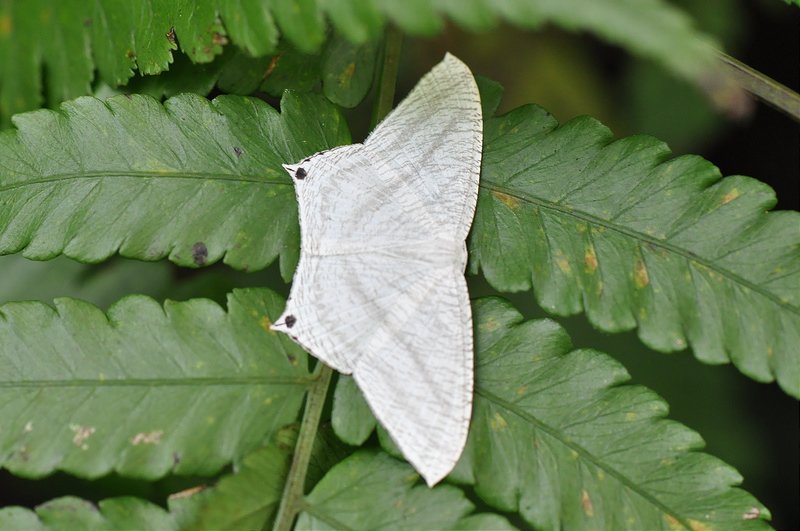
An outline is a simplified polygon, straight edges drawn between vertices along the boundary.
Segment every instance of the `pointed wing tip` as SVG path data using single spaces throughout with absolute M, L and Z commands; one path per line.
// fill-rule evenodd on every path
M 468 72 L 472 77 L 472 73 L 469 67 L 460 59 L 456 56 L 450 53 L 451 52 L 446 52 L 444 57 L 439 64 L 444 66 L 448 68 L 456 68 Z
M 296 170 L 297 166 L 293 164 L 281 164 L 285 171 L 286 171 L 291 175 L 293 176 Z
M 433 474 L 423 474 L 421 471 L 420 474 L 426 483 L 429 488 L 433 488 L 444 479 L 447 475 L 447 473 L 443 474 L 439 473 Z

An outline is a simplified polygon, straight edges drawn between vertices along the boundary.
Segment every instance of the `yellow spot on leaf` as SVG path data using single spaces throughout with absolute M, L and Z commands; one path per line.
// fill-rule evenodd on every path
M 517 387 L 516 394 L 518 396 L 523 396 L 526 392 L 528 388 L 528 387 L 523 385 L 518 388 Z
M 557 258 L 556 263 L 560 270 L 566 274 L 570 274 L 571 272 L 571 267 L 569 261 L 565 258 Z
M 273 399 L 272 397 L 268 397 L 263 400 L 263 405 L 269 406 L 270 405 L 273 403 Z
M 168 496 L 168 500 L 188 498 L 206 489 L 208 487 L 205 485 L 197 485 L 199 486 L 192 487 L 172 494 Z
M 480 324 L 479 327 L 482 331 L 489 332 L 495 331 L 500 327 L 500 323 L 494 318 L 489 318 Z
M 163 430 L 156 430 L 149 432 L 141 432 L 136 434 L 131 440 L 131 444 L 135 446 L 142 444 L 159 444 L 163 434 Z
M 605 474 L 602 470 L 598 470 L 596 476 L 599 481 L 604 481 L 606 477 Z
M 574 450 L 570 450 L 570 456 L 573 460 L 577 460 L 579 456 L 578 452 Z
M 273 334 L 277 333 L 269 327 L 273 324 L 269 318 L 265 315 L 260 319 L 259 323 L 262 328 L 263 329 L 269 333 Z
M 23 433 L 29 433 L 33 431 L 33 423 L 32 421 L 28 421 L 25 425 L 23 429 Z
M 206 419 L 207 424 L 211 425 L 215 424 L 216 420 L 217 419 L 213 416 L 207 416 Z
M 0 16 L 0 36 L 4 37 L 10 34 L 13 26 L 11 17 L 8 15 Z
M 204 361 L 200 360 L 195 363 L 195 368 L 197 369 L 201 369 L 204 367 L 205 363 Z
M 593 512 L 593 507 L 591 499 L 586 489 L 582 489 L 581 494 L 581 505 L 583 510 L 587 517 L 592 517 L 594 513 Z
M 493 431 L 498 432 L 506 429 L 508 425 L 506 420 L 498 413 L 495 413 L 490 420 L 490 426 Z
M 355 63 L 349 63 L 342 73 L 339 80 L 340 85 L 345 86 L 349 86 L 356 68 Z
M 493 191 L 492 194 L 509 208 L 512 210 L 516 210 L 520 207 L 520 203 L 518 199 L 510 195 L 497 191 Z
M 637 260 L 635 265 L 634 276 L 634 281 L 637 288 L 641 289 L 647 286 L 650 283 L 648 271 L 643 261 Z
M 734 200 L 740 196 L 740 192 L 737 188 L 733 188 L 728 192 L 724 195 L 721 201 L 721 204 L 724 205 Z
M 767 349 L 767 356 L 771 358 L 774 354 L 774 350 L 772 346 L 768 344 Z
M 593 246 L 587 247 L 585 252 L 584 261 L 586 265 L 586 271 L 589 273 L 593 273 L 596 271 L 598 263 L 596 254 Z
M 697 521 L 699 520 L 689 519 L 688 521 L 693 531 L 711 531 L 713 528 L 709 525 L 703 522 Z
M 672 530 L 680 530 L 685 529 L 683 525 L 674 517 L 668 514 L 667 513 L 664 517 L 666 521 L 668 527 Z
M 625 420 L 631 422 L 629 421 L 633 421 L 637 419 L 637 414 L 634 412 L 627 412 L 625 416 Z

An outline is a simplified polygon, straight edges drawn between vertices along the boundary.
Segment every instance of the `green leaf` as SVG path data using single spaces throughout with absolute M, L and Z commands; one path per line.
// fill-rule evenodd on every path
M 334 106 L 318 96 L 285 94 L 280 115 L 262 100 L 223 95 L 211 102 L 188 94 L 169 99 L 163 106 L 147 96 L 114 97 L 104 102 L 88 97 L 64 104 L 61 112 L 44 110 L 16 116 L 14 120 L 19 130 L 0 134 L 0 254 L 19 252 L 32 259 L 48 259 L 61 253 L 81 261 L 98 262 L 115 253 L 144 260 L 157 260 L 166 256 L 176 264 L 195 267 L 221 260 L 232 267 L 249 270 L 261 269 L 280 255 L 282 276 L 290 278 L 298 257 L 299 241 L 294 193 L 290 178 L 279 164 L 296 161 L 314 152 L 350 142 L 345 122 Z
M 40 303 L 10 303 L 0 307 L 0 419 L 4 419 L 0 440 L 0 463 L 17 476 L 40 477 L 58 469 L 83 477 L 97 477 L 113 471 L 134 477 L 157 478 L 171 471 L 180 474 L 210 474 L 256 447 L 283 426 L 295 421 L 309 381 L 306 354 L 291 341 L 269 330 L 270 319 L 277 317 L 284 301 L 267 290 L 237 290 L 229 297 L 227 313 L 214 302 L 200 299 L 181 303 L 167 302 L 163 307 L 145 296 L 131 296 L 114 305 L 106 315 L 90 304 L 70 299 L 57 299 L 54 309 Z
M 622 384 L 630 378 L 623 367 L 608 356 L 591 350 L 573 350 L 566 332 L 551 320 L 526 321 L 507 303 L 497 299 L 482 299 L 476 303 L 476 390 L 470 434 L 465 452 L 450 479 L 474 485 L 475 492 L 490 505 L 504 511 L 517 512 L 536 529 L 654 529 L 686 527 L 696 529 L 765 528 L 769 512 L 749 494 L 731 486 L 742 482 L 737 472 L 717 459 L 697 451 L 704 444 L 699 435 L 673 421 L 663 419 L 668 407 L 656 394 L 642 387 Z
M 307 53 L 313 53 L 318 51 L 325 38 L 325 26 L 323 16 L 317 5 L 317 0 L 272 0 L 271 8 L 284 34 L 290 42 L 296 46 L 298 50 Z
M 383 20 L 373 0 L 321 0 L 320 5 L 338 31 L 349 40 L 357 45 L 376 38 L 382 34 Z
M 234 473 L 223 477 L 215 486 L 207 491 L 197 510 L 195 519 L 183 527 L 190 529 L 261 529 L 272 522 L 283 493 L 285 478 L 290 466 L 293 437 L 279 434 L 278 439 L 286 438 L 286 441 L 268 445 L 253 452 L 245 457 Z
M 211 490 L 195 488 L 170 496 L 167 503 L 168 511 L 159 506 L 145 500 L 129 496 L 103 499 L 97 504 L 72 496 L 67 496 L 51 500 L 38 506 L 33 510 L 20 507 L 10 507 L 0 508 L 0 528 L 33 530 L 48 529 L 106 529 L 129 530 L 154 529 L 166 531 L 187 529 L 196 512 Z
M 433 35 L 443 30 L 446 16 L 462 27 L 476 31 L 488 30 L 498 19 L 532 30 L 549 22 L 574 31 L 588 31 L 645 57 L 653 58 L 680 75 L 691 77 L 703 71 L 713 58 L 711 40 L 693 27 L 690 17 L 664 0 L 597 0 L 587 3 L 583 0 L 504 0 L 409 0 L 401 3 L 394 0 L 276 0 L 266 3 L 259 0 L 219 0 L 200 2 L 189 0 L 139 0 L 131 3 L 114 0 L 29 0 L 25 2 L 7 2 L 0 6 L 0 118 L 5 123 L 11 115 L 39 107 L 42 100 L 42 72 L 47 71 L 47 95 L 51 105 L 89 93 L 95 68 L 101 80 L 111 86 L 125 84 L 137 69 L 144 75 L 157 74 L 170 68 L 177 47 L 194 62 L 208 63 L 220 54 L 228 41 L 241 48 L 252 58 L 274 54 L 280 32 L 295 48 L 307 53 L 318 53 L 325 39 L 325 17 L 326 13 L 337 32 L 355 44 L 363 44 L 380 36 L 387 21 L 414 35 Z
M 9 507 L 0 508 L 0 528 L 5 529 L 13 529 L 38 530 L 42 528 L 34 512 L 22 507 L 11 506 Z
M 279 46 L 278 52 L 270 61 L 262 76 L 261 89 L 274 96 L 281 96 L 286 89 L 304 92 L 310 90 L 319 83 L 322 77 L 322 55 L 307 55 L 289 46 Z
M 343 441 L 352 445 L 358 446 L 364 443 L 374 430 L 377 422 L 370 408 L 352 377 L 345 375 L 340 375 L 334 393 L 332 416 L 332 426 L 337 436 Z
M 410 466 L 379 452 L 359 451 L 332 468 L 304 500 L 305 511 L 300 514 L 295 528 L 302 529 L 409 529 L 413 528 L 444 529 L 456 528 L 471 513 L 474 506 L 458 488 L 448 485 L 444 485 L 431 489 L 418 484 L 419 476 Z M 500 524 L 502 529 L 514 529 L 509 522 L 496 515 L 481 515 L 480 523 Z
M 335 36 L 325 49 L 322 60 L 323 92 L 329 100 L 343 107 L 350 108 L 354 107 L 362 101 L 369 91 L 372 85 L 379 46 L 379 40 L 372 40 L 360 45 L 354 45 L 343 39 Z
M 717 168 L 697 156 L 670 158 L 667 146 L 651 137 L 636 136 L 613 141 L 610 131 L 592 118 L 580 117 L 559 126 L 550 114 L 535 106 L 527 106 L 486 121 L 481 189 L 470 241 L 471 271 L 482 270 L 492 287 L 505 291 L 534 290 L 541 307 L 563 316 L 585 310 L 590 321 L 602 331 L 620 331 L 638 327 L 640 337 L 649 347 L 664 351 L 680 350 L 691 344 L 698 359 L 708 363 L 732 362 L 747 376 L 765 382 L 775 379 L 786 392 L 800 397 L 800 255 L 800 214 L 793 212 L 767 212 L 776 202 L 773 189 L 750 178 L 737 176 L 722 179 Z
M 339 439 L 335 433 L 331 425 L 327 422 L 322 422 L 318 428 L 315 437 L 305 481 L 305 490 L 309 490 L 313 486 L 334 466 L 352 453 L 353 448 Z
M 97 505 L 85 500 L 70 496 L 66 496 L 52 500 L 39 506 L 33 511 L 19 507 L 13 507 L 0 509 L 0 525 L 5 529 L 144 529 L 175 530 L 179 529 L 171 515 L 161 507 L 141 499 L 130 497 L 111 498 L 102 501 Z

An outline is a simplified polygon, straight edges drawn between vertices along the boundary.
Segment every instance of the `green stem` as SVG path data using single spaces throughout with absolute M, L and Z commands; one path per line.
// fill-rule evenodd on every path
M 316 380 L 309 390 L 302 422 L 291 466 L 288 475 L 280 505 L 273 527 L 277 531 L 286 531 L 290 530 L 301 505 L 307 471 L 320 419 L 325 402 L 332 373 L 332 369 L 320 361 L 317 370 Z
M 800 95 L 783 85 L 732 57 L 721 52 L 718 57 L 727 74 L 740 86 L 760 99 L 778 110 L 787 114 L 800 123 Z
M 373 129 L 393 108 L 396 82 L 398 71 L 400 54 L 402 46 L 402 34 L 398 29 L 393 26 L 388 26 L 386 32 L 384 47 L 383 61 L 378 91 L 373 110 L 371 125 Z

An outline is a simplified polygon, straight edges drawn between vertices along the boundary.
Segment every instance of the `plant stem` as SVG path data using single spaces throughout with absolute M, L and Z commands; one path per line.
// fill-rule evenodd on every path
M 787 114 L 800 123 L 800 95 L 783 85 L 732 57 L 721 52 L 718 57 L 727 74 L 740 86 L 760 99 L 778 110 Z
M 372 115 L 371 123 L 372 129 L 392 110 L 394 101 L 396 82 L 399 64 L 399 60 L 402 44 L 402 33 L 396 28 L 391 25 L 387 27 L 384 45 L 383 61 L 377 96 L 375 102 Z
M 315 440 L 319 422 L 325 402 L 332 373 L 332 369 L 320 361 L 317 368 L 316 380 L 312 385 L 308 392 L 304 414 L 291 466 L 288 475 L 280 505 L 273 527 L 277 531 L 286 531 L 290 530 L 299 509 L 303 495 L 306 476 L 311 454 Z

